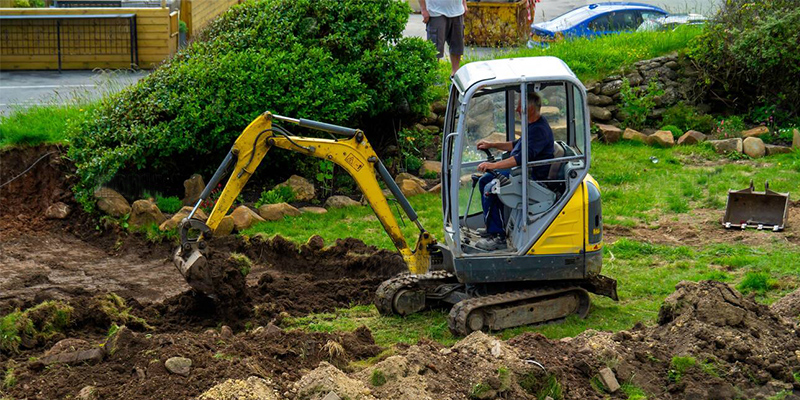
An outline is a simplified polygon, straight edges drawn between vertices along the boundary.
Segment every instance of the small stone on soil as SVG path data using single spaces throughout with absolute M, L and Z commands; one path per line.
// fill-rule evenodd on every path
M 175 374 L 183 376 L 188 376 L 191 370 L 192 360 L 187 358 L 181 357 L 172 357 L 165 362 L 165 366 L 168 371 Z
M 322 400 L 341 400 L 341 398 L 334 392 L 332 391 L 328 393 Z
M 99 399 L 97 392 L 97 388 L 93 386 L 84 386 L 79 392 L 77 396 L 78 400 L 94 400 Z
M 233 333 L 232 329 L 228 326 L 227 325 L 223 325 L 220 330 L 220 336 L 223 338 L 228 338 L 233 337 Z
M 620 389 L 620 386 L 613 372 L 610 368 L 606 367 L 599 371 L 599 376 L 601 381 L 605 387 L 610 392 L 608 393 L 613 393 Z

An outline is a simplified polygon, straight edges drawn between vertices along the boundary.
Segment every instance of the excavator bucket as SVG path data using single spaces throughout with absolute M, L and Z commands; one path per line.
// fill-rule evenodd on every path
M 765 229 L 776 231 L 784 229 L 788 211 L 789 193 L 780 193 L 769 190 L 769 182 L 765 182 L 765 192 L 755 192 L 752 180 L 749 188 L 741 190 L 729 190 L 726 209 L 722 225 L 726 228 L 736 228 L 745 229 L 749 227 L 760 230 Z

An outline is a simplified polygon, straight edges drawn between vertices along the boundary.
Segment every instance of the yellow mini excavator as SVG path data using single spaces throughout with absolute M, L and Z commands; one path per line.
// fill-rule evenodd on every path
M 600 274 L 602 262 L 602 222 L 600 192 L 597 182 L 590 176 L 590 130 L 585 88 L 565 63 L 554 57 L 535 57 L 470 63 L 461 68 L 452 79 L 442 141 L 442 201 L 444 242 L 438 242 L 420 223 L 415 212 L 361 131 L 321 122 L 284 117 L 265 112 L 244 130 L 206 187 L 192 213 L 180 224 L 181 244 L 173 259 L 190 286 L 207 294 L 214 280 L 206 260 L 208 243 L 219 223 L 271 147 L 277 147 L 332 161 L 351 175 L 407 264 L 409 272 L 385 281 L 377 289 L 375 304 L 382 314 L 408 315 L 430 307 L 450 307 L 449 326 L 453 334 L 466 335 L 475 330 L 496 330 L 560 319 L 573 314 L 586 317 L 590 303 L 589 292 L 617 299 L 616 281 Z M 554 134 L 554 159 L 533 160 L 522 150 L 520 165 L 496 177 L 491 190 L 502 203 L 507 246 L 503 250 L 485 251 L 475 245 L 486 226 L 480 205 L 471 204 L 479 176 L 476 172 L 479 163 L 510 155 L 476 150 L 478 140 L 527 142 L 527 104 L 529 91 L 535 91 L 543 101 L 540 113 L 549 122 Z M 404 237 L 377 180 L 381 178 L 410 220 L 419 228 L 419 236 L 413 249 Z M 193 218 L 198 207 L 233 167 L 231 175 L 206 223 Z M 294 136 L 274 121 L 343 136 L 337 140 Z M 533 167 L 550 166 L 547 179 L 534 178 Z

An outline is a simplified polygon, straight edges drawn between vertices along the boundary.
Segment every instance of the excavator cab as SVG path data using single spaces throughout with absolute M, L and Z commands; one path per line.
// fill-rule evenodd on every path
M 476 330 L 494 330 L 560 319 L 575 314 L 583 317 L 589 312 L 589 292 L 617 299 L 616 281 L 600 275 L 602 263 L 602 220 L 599 185 L 589 174 L 591 155 L 588 111 L 584 86 L 562 61 L 550 56 L 467 63 L 453 77 L 445 119 L 442 155 L 442 199 L 444 243 L 436 240 L 424 227 L 361 130 L 310 120 L 285 117 L 264 112 L 243 131 L 199 198 L 195 210 L 225 176 L 231 175 L 206 223 L 193 219 L 194 211 L 181 224 L 181 245 L 174 254 L 175 265 L 191 286 L 201 292 L 213 291 L 215 270 L 206 263 L 208 244 L 220 221 L 268 151 L 274 147 L 333 161 L 352 176 L 409 268 L 409 272 L 383 282 L 376 291 L 375 304 L 380 313 L 407 315 L 432 307 L 450 308 L 449 327 L 454 334 L 465 335 Z M 479 193 L 475 193 L 476 169 L 481 162 L 509 157 L 498 152 L 476 150 L 478 140 L 528 142 L 527 106 L 528 92 L 536 92 L 542 101 L 541 114 L 548 122 L 554 134 L 554 158 L 531 160 L 523 149 L 519 165 L 495 176 L 491 192 L 501 203 L 507 246 L 504 250 L 484 251 L 474 245 L 485 225 Z M 414 246 L 404 237 L 377 180 L 382 180 L 408 217 L 420 230 Z M 328 139 L 295 136 L 275 122 L 336 134 L 342 138 Z

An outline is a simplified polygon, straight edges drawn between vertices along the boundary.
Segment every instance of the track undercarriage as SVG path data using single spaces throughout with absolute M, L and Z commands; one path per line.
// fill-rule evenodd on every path
M 464 336 L 476 330 L 500 330 L 518 326 L 542 323 L 565 318 L 573 314 L 583 318 L 587 315 L 590 307 L 589 291 L 614 298 L 616 294 L 615 281 L 600 276 L 590 281 L 564 282 L 559 283 L 539 282 L 504 284 L 467 285 L 459 282 L 453 274 L 445 271 L 436 271 L 426 274 L 418 275 L 404 274 L 383 282 L 376 292 L 375 304 L 382 315 L 408 315 L 430 308 L 450 308 L 448 319 L 449 328 L 454 335 Z

